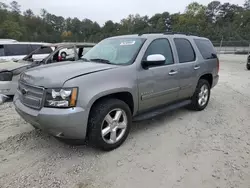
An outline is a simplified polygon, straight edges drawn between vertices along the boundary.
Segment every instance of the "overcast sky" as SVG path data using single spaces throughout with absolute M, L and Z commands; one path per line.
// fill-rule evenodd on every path
M 21 6 L 23 11 L 29 8 L 33 10 L 35 14 L 40 14 L 40 10 L 43 8 L 49 12 L 59 16 L 68 17 L 76 17 L 80 19 L 86 18 L 96 21 L 100 24 L 104 24 L 108 20 L 112 20 L 118 22 L 122 19 L 126 17 L 130 14 L 134 14 L 138 13 L 142 16 L 146 15 L 151 16 L 157 13 L 161 13 L 165 11 L 172 13 L 183 12 L 185 9 L 185 7 L 194 0 L 16 0 Z M 242 5 L 244 2 L 244 0 L 223 0 L 220 2 L 229 2 L 235 4 Z M 205 5 L 212 1 L 208 0 L 199 0 L 198 2 Z M 13 0 L 1 0 L 1 2 L 9 3 Z

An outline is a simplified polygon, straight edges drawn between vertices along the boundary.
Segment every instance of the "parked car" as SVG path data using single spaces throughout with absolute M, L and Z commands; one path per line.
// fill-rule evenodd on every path
M 3 61 L 17 61 L 22 59 L 28 54 L 29 54 L 36 49 L 43 45 L 47 45 L 50 43 L 46 43 L 28 42 L 18 42 L 11 40 L 0 40 L 0 62 Z M 41 58 L 42 58 L 46 56 L 52 52 L 51 48 L 50 50 L 43 52 L 45 53 L 36 54 L 36 56 L 34 57 Z M 1 65 L 0 67 L 1 69 Z
M 47 64 L 64 61 L 76 61 L 82 57 L 88 50 L 95 46 L 95 43 L 58 43 L 56 44 L 46 45 L 42 46 L 35 51 L 28 55 L 22 60 L 25 61 L 32 62 L 34 61 L 33 56 L 35 52 L 36 54 L 38 50 L 39 51 L 44 50 L 48 48 L 53 48 L 54 50 L 53 52 L 44 58 L 37 61 L 36 59 L 36 64 Z M 64 53 L 64 52 L 67 52 L 65 56 Z
M 250 70 L 250 53 L 247 57 L 247 61 L 246 66 L 247 70 Z
M 90 48 L 94 46 L 96 44 L 90 43 L 60 43 L 56 44 L 52 44 L 42 45 L 40 46 L 22 59 L 17 62 L 4 62 L 0 63 L 0 94 L 7 95 L 14 95 L 16 91 L 18 83 L 18 79 L 20 78 L 20 73 L 26 70 L 37 66 L 54 63 L 56 62 L 71 61 L 75 61 L 82 57 L 86 52 Z M 62 57 L 59 55 L 61 51 L 68 50 L 70 49 L 74 50 L 71 56 Z M 40 54 L 44 54 L 49 53 L 47 52 L 51 52 L 45 56 L 39 56 Z
M 99 43 L 85 54 L 81 60 L 73 64 L 67 62 L 40 67 L 24 72 L 21 76 L 14 100 L 15 107 L 20 116 L 36 128 L 44 130 L 61 139 L 83 139 L 88 138 L 92 144 L 104 150 L 111 150 L 120 146 L 126 139 L 129 133 L 132 122 L 147 119 L 152 117 L 183 106 L 187 106 L 191 109 L 199 111 L 205 109 L 209 101 L 211 88 L 215 86 L 219 79 L 219 61 L 214 48 L 209 39 L 195 36 L 165 33 L 167 34 L 150 34 L 119 36 L 105 39 Z
M 5 42 L 19 42 L 17 40 L 13 39 L 5 39 L 7 38 L 3 39 L 1 37 L 0 42 L 0 43 Z
M 61 49 L 59 53 L 62 58 L 70 57 L 74 57 L 74 48 L 63 48 L 65 49 Z M 84 47 L 82 54 L 83 55 L 92 48 L 92 44 L 90 47 Z M 79 45 L 76 49 L 77 54 L 79 51 Z

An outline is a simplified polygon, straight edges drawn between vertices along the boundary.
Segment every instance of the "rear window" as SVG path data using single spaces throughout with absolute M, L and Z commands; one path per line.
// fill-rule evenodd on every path
M 212 44 L 209 40 L 201 39 L 194 39 L 195 42 L 200 52 L 204 59 L 212 59 L 216 58 L 216 52 Z
M 174 40 L 176 47 L 179 59 L 179 62 L 182 63 L 190 62 L 195 61 L 196 56 L 193 48 L 191 44 L 187 39 L 181 38 L 175 38 Z
M 8 45 L 4 45 L 5 55 L 8 56 L 14 56 L 23 55 L 27 55 L 30 51 L 31 50 L 29 45 L 27 44 L 6 44 Z

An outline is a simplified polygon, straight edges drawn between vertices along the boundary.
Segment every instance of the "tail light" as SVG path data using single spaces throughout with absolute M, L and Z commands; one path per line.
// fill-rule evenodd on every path
M 217 56 L 217 69 L 219 73 L 220 65 L 219 58 Z

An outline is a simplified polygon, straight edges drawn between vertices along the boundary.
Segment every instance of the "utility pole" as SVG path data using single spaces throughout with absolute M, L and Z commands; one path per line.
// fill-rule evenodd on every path
M 220 55 L 222 47 L 223 41 L 223 35 L 220 43 L 220 51 L 219 55 Z

